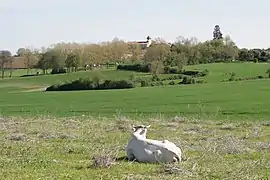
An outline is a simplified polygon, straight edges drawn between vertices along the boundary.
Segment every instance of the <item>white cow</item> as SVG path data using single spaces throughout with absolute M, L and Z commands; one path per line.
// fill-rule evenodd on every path
M 133 132 L 131 136 L 131 138 L 126 148 L 127 154 L 128 159 L 132 161 L 136 159 L 136 160 L 140 162 L 157 163 L 163 163 L 180 162 L 181 160 L 181 155 L 182 153 L 180 148 L 178 147 L 173 143 L 167 140 L 160 141 L 158 140 L 147 139 L 146 136 L 147 130 L 150 126 L 151 125 L 147 126 L 142 125 L 136 126 L 133 125 Z

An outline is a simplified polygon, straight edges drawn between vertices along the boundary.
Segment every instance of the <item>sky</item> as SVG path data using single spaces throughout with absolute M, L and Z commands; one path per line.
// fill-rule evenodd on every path
M 178 36 L 190 37 L 195 36 L 201 41 L 212 39 L 212 35 L 213 29 L 216 24 L 220 25 L 221 30 L 224 35 L 229 35 L 240 48 L 270 48 L 270 0 L 258 0 L 254 1 L 248 0 L 144 0 L 46 0 L 0 0 L 0 50 L 9 50 L 14 54 L 20 47 L 29 47 L 36 48 L 47 47 L 53 44 L 61 42 L 73 42 L 94 43 L 111 40 L 116 37 L 126 41 L 134 41 L 145 40 L 148 35 L 153 39 L 159 37 L 171 42 L 175 41 Z

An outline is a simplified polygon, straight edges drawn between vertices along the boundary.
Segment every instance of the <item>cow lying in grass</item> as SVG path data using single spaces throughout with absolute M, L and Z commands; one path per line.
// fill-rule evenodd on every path
M 126 148 L 128 160 L 132 161 L 137 160 L 138 162 L 153 163 L 163 163 L 180 162 L 181 160 L 181 149 L 178 147 L 173 143 L 167 140 L 160 141 L 158 140 L 147 139 L 146 137 L 147 129 L 151 126 L 143 126 L 145 125 L 135 126 L 133 124 L 133 133 L 131 134 L 131 138 Z

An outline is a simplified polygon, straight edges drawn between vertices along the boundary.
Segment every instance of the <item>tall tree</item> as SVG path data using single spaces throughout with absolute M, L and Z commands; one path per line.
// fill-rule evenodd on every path
M 215 25 L 213 33 L 213 38 L 214 40 L 219 39 L 223 39 L 223 34 L 221 33 L 220 26 L 219 25 Z
M 147 50 L 147 51 L 144 56 L 145 63 L 150 63 L 151 65 L 151 70 L 153 74 L 155 74 L 162 73 L 164 70 L 164 64 L 169 57 L 171 53 L 170 48 L 171 47 L 167 44 L 152 44 Z
M 11 60 L 12 62 L 11 52 L 6 50 L 1 50 L 0 53 L 0 62 L 1 74 L 1 78 L 3 79 L 5 75 L 5 70 L 7 67 L 6 68 L 7 64 L 9 64 Z
M 238 57 L 239 51 L 238 47 L 236 45 L 230 37 L 231 36 L 226 35 L 228 36 L 225 36 L 224 41 L 224 48 L 225 58 L 228 60 L 234 60 Z
M 27 74 L 29 74 L 31 68 L 33 68 L 34 64 L 35 66 L 38 60 L 38 57 L 36 55 L 34 51 L 35 51 L 34 49 L 30 48 L 19 48 L 17 51 L 17 56 L 18 56 L 22 58 L 23 58 L 25 67 L 27 68 Z

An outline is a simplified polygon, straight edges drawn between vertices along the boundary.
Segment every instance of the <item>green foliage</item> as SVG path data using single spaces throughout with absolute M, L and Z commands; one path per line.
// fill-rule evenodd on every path
M 150 86 L 151 83 L 152 82 L 146 79 L 144 79 L 140 81 L 140 85 L 141 87 L 145 87 Z
M 154 86 L 160 86 L 167 85 L 166 81 L 170 80 L 171 83 L 173 79 L 174 80 L 178 80 L 183 79 L 184 76 L 180 74 L 167 76 L 157 75 L 155 74 L 150 77 L 144 77 L 138 78 L 137 77 L 136 82 L 139 82 L 141 87 Z M 173 84 L 168 84 L 171 85 Z M 176 86 L 176 83 L 175 84 Z
M 85 78 L 86 79 L 79 78 L 79 79 L 74 81 L 63 84 L 49 86 L 46 90 L 47 91 L 64 91 L 83 90 L 97 90 L 116 89 L 121 89 L 134 88 L 135 86 L 133 82 L 132 81 L 124 80 L 115 81 L 111 80 L 105 80 L 105 81 L 101 83 L 99 78 L 96 78 L 92 80 Z
M 166 84 L 162 81 L 154 81 L 150 83 L 150 86 L 164 86 Z
M 258 80 L 267 78 L 260 75 L 256 76 L 246 77 L 238 77 L 232 76 L 227 80 L 224 81 L 238 81 L 253 80 Z
M 235 72 L 231 72 L 230 75 L 229 81 L 234 81 L 236 78 L 236 73 Z
M 270 77 L 270 69 L 267 69 L 266 74 L 267 72 L 269 79 Z
M 8 68 L 7 63 L 10 67 L 11 62 L 12 64 L 11 52 L 6 50 L 0 50 L 0 62 L 1 78 L 3 79 L 5 74 L 5 70 L 7 66 Z
M 115 68 L 117 64 L 136 63 L 132 65 L 119 65 L 116 69 L 123 70 L 130 70 L 140 72 L 150 72 L 154 74 L 159 74 L 163 73 L 172 74 L 180 74 L 184 66 L 191 65 L 213 63 L 220 62 L 218 63 L 241 61 L 267 62 L 270 58 L 269 49 L 239 49 L 232 39 L 228 36 L 226 36 L 221 39 L 217 38 L 213 40 L 208 40 L 204 42 L 200 42 L 194 37 L 190 38 L 178 37 L 176 41 L 172 44 L 169 44 L 165 41 L 160 39 L 155 41 L 153 39 L 151 46 L 146 48 L 136 44 L 130 44 L 115 38 L 114 40 L 101 45 L 97 44 L 57 43 L 49 48 L 42 49 L 42 51 L 20 48 L 17 53 L 16 57 L 24 58 L 28 68 L 35 67 L 43 70 L 43 74 L 48 74 L 48 69 L 52 69 L 67 68 L 68 72 L 72 72 L 82 70 L 92 70 L 98 68 Z M 8 66 L 8 62 L 4 62 L 5 66 Z
M 260 62 L 259 61 L 257 58 L 254 58 L 253 62 L 256 63 Z
M 152 74 L 152 79 L 150 80 L 155 81 L 160 81 L 161 80 L 158 75 L 154 74 L 153 76 Z
M 189 71 L 191 70 L 187 71 L 185 70 L 181 72 L 181 74 L 194 77 L 203 77 L 209 74 L 209 71 L 206 69 L 202 71 Z
M 199 84 L 206 83 L 206 81 L 202 79 L 196 79 L 192 77 L 186 76 L 185 76 L 181 82 L 178 83 L 181 84 Z
M 181 69 L 177 68 L 179 67 L 174 67 L 166 66 L 164 69 L 164 73 L 167 74 L 180 74 L 182 72 Z
M 170 80 L 169 85 L 175 85 L 176 84 L 175 81 L 171 81 Z
M 117 66 L 117 70 L 125 70 L 129 71 L 144 72 L 150 72 L 151 70 L 149 64 L 143 64 L 145 65 L 141 64 L 127 64 L 125 65 L 119 65 Z
M 185 76 L 181 82 L 179 83 L 182 84 L 195 84 L 196 83 L 195 79 L 191 77 Z
M 133 73 L 129 76 L 129 80 L 134 82 L 135 80 L 136 82 L 136 75 L 137 74 Z

